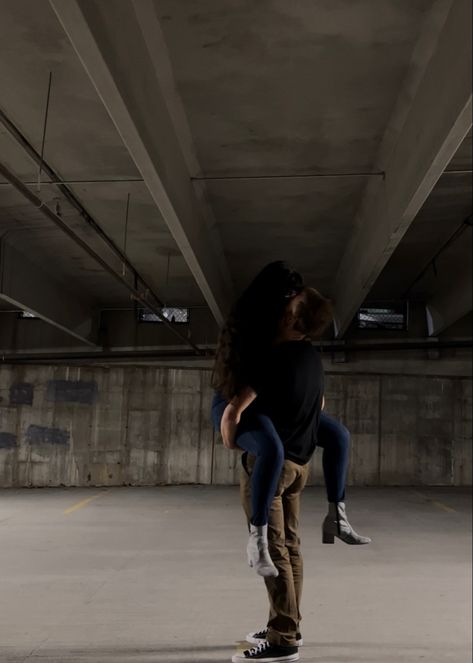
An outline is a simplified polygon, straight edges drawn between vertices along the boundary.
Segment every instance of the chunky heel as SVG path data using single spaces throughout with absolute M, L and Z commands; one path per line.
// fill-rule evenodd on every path
M 323 523 L 322 529 L 323 535 L 322 540 L 324 544 L 333 544 L 335 536 L 346 544 L 355 545 L 362 545 L 372 543 L 369 537 L 360 536 L 351 526 L 348 520 L 346 513 L 345 503 L 339 502 L 337 503 L 329 503 L 329 512 Z
M 325 544 L 334 544 L 335 537 L 334 535 L 329 533 L 330 532 L 323 531 L 322 536 L 322 543 Z

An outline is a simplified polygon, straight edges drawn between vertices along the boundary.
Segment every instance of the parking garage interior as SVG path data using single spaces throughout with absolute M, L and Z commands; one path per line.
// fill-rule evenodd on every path
M 261 0 L 0 0 L 0 662 L 5 663 L 215 663 L 245 648 L 245 634 L 266 624 L 266 591 L 245 563 L 246 522 L 239 503 L 240 455 L 225 448 L 211 421 L 212 370 L 219 334 L 236 299 L 265 264 L 285 259 L 334 304 L 334 322 L 317 342 L 325 373 L 325 409 L 351 432 L 347 501 L 354 524 L 374 539 L 369 547 L 322 546 L 319 530 L 326 510 L 321 455 L 316 451 L 302 505 L 301 534 L 305 565 L 301 659 L 309 663 L 466 663 L 471 655 L 472 314 L 472 0 Z

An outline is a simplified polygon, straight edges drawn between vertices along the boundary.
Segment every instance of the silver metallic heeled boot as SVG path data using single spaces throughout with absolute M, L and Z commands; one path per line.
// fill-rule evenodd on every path
M 335 503 L 329 503 L 329 511 L 323 523 L 322 530 L 322 540 L 324 544 L 333 544 L 335 537 L 348 544 L 353 545 L 363 545 L 371 543 L 371 539 L 368 537 L 359 536 L 351 526 L 347 518 L 345 504 L 344 502 L 339 502 Z
M 271 559 L 268 549 L 267 525 L 261 526 L 250 525 L 250 534 L 247 547 L 248 563 L 251 568 L 254 568 L 258 575 L 265 577 L 277 577 L 279 574 Z

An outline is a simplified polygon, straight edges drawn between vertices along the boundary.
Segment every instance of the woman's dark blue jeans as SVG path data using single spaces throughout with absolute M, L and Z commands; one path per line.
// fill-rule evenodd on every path
M 269 511 L 274 497 L 284 461 L 284 448 L 281 440 L 270 418 L 258 412 L 254 406 L 250 405 L 242 415 L 237 431 L 236 442 L 239 448 L 248 452 L 256 457 L 252 472 L 251 485 L 252 512 L 251 523 L 256 526 L 267 525 L 269 518 Z M 219 432 L 222 418 L 227 402 L 221 395 L 215 394 L 212 405 L 212 418 L 215 430 Z
M 236 443 L 238 447 L 257 457 L 252 472 L 252 525 L 264 525 L 268 522 L 270 506 L 274 497 L 284 460 L 284 446 L 270 418 L 258 412 L 254 404 L 244 412 L 238 428 Z M 329 415 L 321 411 L 316 444 L 323 449 L 322 463 L 328 502 L 339 502 L 344 500 L 350 448 L 350 435 L 345 426 Z M 220 432 L 220 424 L 227 401 L 216 393 L 212 406 L 212 416 L 215 430 Z
M 350 434 L 346 427 L 334 418 L 322 411 L 317 432 L 317 446 L 323 449 L 322 463 L 328 502 L 339 502 L 344 500 L 347 474 L 349 462 L 350 444 Z

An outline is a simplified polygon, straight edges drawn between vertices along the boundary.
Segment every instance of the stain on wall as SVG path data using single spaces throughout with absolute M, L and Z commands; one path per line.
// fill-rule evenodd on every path
M 70 436 L 67 430 L 36 425 L 30 425 L 27 430 L 26 435 L 26 441 L 30 444 L 40 444 L 63 445 L 68 445 Z
M 9 399 L 10 405 L 32 405 L 34 396 L 34 385 L 31 383 L 22 382 L 18 382 L 11 385 L 9 392 Z
M 17 443 L 17 439 L 16 435 L 11 433 L 5 432 L 0 432 L 0 449 L 8 449 L 16 447 Z M 0 484 L 1 486 L 1 479 Z
M 68 380 L 49 380 L 47 387 L 47 399 L 50 401 L 68 403 L 79 403 L 92 405 L 97 401 L 98 389 L 96 381 Z

